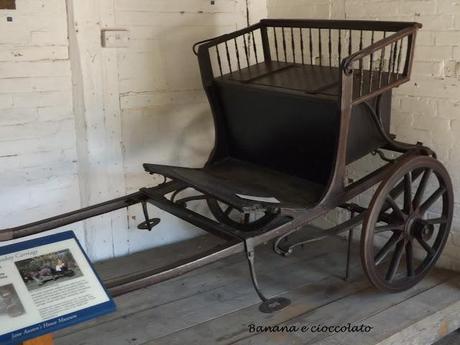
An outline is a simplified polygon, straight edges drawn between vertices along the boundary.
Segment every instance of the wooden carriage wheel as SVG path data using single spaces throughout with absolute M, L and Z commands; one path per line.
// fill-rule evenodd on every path
M 271 222 L 275 218 L 277 214 L 275 213 L 264 212 L 262 213 L 254 219 L 251 219 L 248 214 L 243 214 L 238 210 L 215 199 L 211 198 L 207 199 L 207 203 L 211 212 L 216 219 L 217 220 L 222 223 L 242 231 L 252 231 L 257 230 L 263 227 Z
M 392 174 L 381 183 L 370 204 L 368 213 L 363 223 L 361 241 L 361 259 L 364 270 L 372 284 L 383 291 L 396 292 L 406 290 L 420 281 L 437 261 L 446 243 L 449 234 L 453 213 L 453 195 L 452 184 L 448 173 L 442 164 L 435 159 L 427 156 L 419 156 L 403 160 L 394 170 Z

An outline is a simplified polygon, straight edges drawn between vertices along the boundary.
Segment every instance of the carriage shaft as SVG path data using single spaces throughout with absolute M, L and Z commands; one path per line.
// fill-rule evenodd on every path
M 163 267 L 111 280 L 105 281 L 105 285 L 113 297 L 153 285 L 157 283 L 177 277 L 196 269 L 212 263 L 234 254 L 240 253 L 244 251 L 244 243 L 240 241 L 230 241 L 225 244 L 217 246 L 203 253 L 197 254 L 189 258 L 178 261 Z
M 101 215 L 139 203 L 146 198 L 144 194 L 140 192 L 136 192 L 125 196 L 101 203 L 77 210 L 35 222 L 8 229 L 0 230 L 0 242 L 21 238 L 31 235 L 40 233 L 74 223 L 93 217 Z

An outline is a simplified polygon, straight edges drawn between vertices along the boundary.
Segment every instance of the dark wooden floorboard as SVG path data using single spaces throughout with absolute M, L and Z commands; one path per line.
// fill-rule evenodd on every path
M 295 325 L 297 326 L 308 325 L 306 326 L 320 325 L 331 326 L 353 324 L 365 324 L 367 319 L 372 316 L 383 312 L 388 309 L 400 304 L 417 295 L 431 289 L 440 284 L 447 279 L 449 275 L 445 274 L 435 274 L 427 278 L 415 287 L 409 290 L 396 294 L 388 294 L 380 292 L 371 287 L 358 291 L 355 293 L 344 297 L 320 308 L 312 313 L 307 313 L 281 324 L 289 326 Z M 338 334 L 327 332 L 316 333 L 308 332 L 297 332 L 293 333 L 279 333 L 275 339 L 271 333 L 266 333 L 246 338 L 241 341 L 233 343 L 238 345 L 261 344 L 319 344 L 325 341 L 330 337 L 335 337 L 342 339 L 346 336 L 350 337 L 359 344 L 365 344 L 357 341 L 361 336 L 361 334 Z M 366 323 L 375 328 L 373 333 L 383 333 L 382 325 L 372 323 Z M 349 344 L 354 344 L 352 339 Z
M 104 344 L 119 345 L 240 344 L 304 344 L 345 345 L 344 340 L 352 341 L 356 335 L 305 332 L 289 333 L 284 332 L 254 334 L 249 331 L 249 324 L 265 326 L 272 325 L 282 326 L 324 324 L 342 325 L 351 322 L 385 323 L 385 329 L 376 327 L 372 334 L 360 335 L 364 344 L 383 344 L 393 336 L 417 323 L 426 322 L 426 318 L 442 309 L 445 305 L 454 303 L 459 296 L 453 292 L 457 286 L 452 273 L 438 270 L 434 272 L 414 288 L 399 294 L 387 294 L 377 291 L 369 285 L 362 272 L 356 246 L 352 260 L 352 279 L 348 282 L 343 281 L 346 241 L 339 238 L 331 238 L 297 250 L 290 258 L 280 257 L 273 253 L 270 245 L 256 248 L 256 266 L 263 291 L 269 296 L 283 296 L 293 300 L 290 306 L 276 313 L 264 314 L 258 310 L 259 300 L 250 283 L 247 263 L 243 254 L 232 256 L 174 279 L 116 298 L 118 310 L 113 314 L 59 332 L 56 336 L 56 345 L 99 345 Z M 196 252 L 210 248 L 219 242 L 214 238 L 200 238 L 185 242 L 147 251 L 96 265 L 96 269 L 105 278 L 151 267 L 157 267 Z M 417 301 L 424 297 L 429 298 L 440 307 L 422 309 L 419 302 L 415 302 L 420 317 L 410 317 L 406 314 L 412 300 Z M 406 323 L 391 313 L 405 315 Z M 443 291 L 452 296 L 442 301 Z
M 246 257 L 242 254 L 233 256 L 175 279 L 116 298 L 119 311 L 100 319 L 65 330 L 58 334 L 58 344 L 78 344 L 78 339 L 84 339 L 86 344 L 99 344 L 107 329 L 111 328 L 118 319 L 126 325 L 134 324 L 138 326 L 127 339 L 146 339 L 153 335 L 162 336 L 177 331 L 181 327 L 190 326 L 231 312 L 246 305 L 251 305 L 259 301 L 250 282 Z M 336 256 L 328 256 L 323 247 L 312 247 L 307 250 L 299 251 L 289 258 L 280 257 L 273 253 L 270 245 L 256 248 L 256 265 L 261 281 L 264 285 L 264 291 L 268 296 L 280 293 L 290 288 L 323 278 L 330 275 L 341 275 L 343 270 L 337 270 Z M 182 316 L 188 313 L 194 314 L 192 318 L 184 318 L 180 325 L 176 322 L 158 322 L 143 335 L 143 325 L 152 318 L 164 314 L 163 320 Z M 344 253 L 346 243 L 338 238 L 331 241 L 330 249 L 336 252 Z M 125 272 L 124 266 L 132 267 L 131 257 L 117 260 L 116 269 Z M 121 331 L 121 337 L 116 337 L 114 344 L 130 344 L 125 338 L 129 332 Z M 170 255 L 163 255 L 163 263 L 171 262 L 170 256 L 177 251 L 170 247 Z M 96 270 L 105 276 L 106 263 L 101 271 L 97 263 Z M 305 267 L 310 267 L 310 274 L 305 274 Z M 205 308 L 202 315 L 195 309 Z M 320 275 L 312 276 L 312 272 L 318 272 Z M 151 250 L 151 255 L 156 256 L 155 250 Z M 148 255 L 142 252 L 141 257 Z M 234 303 L 222 303 L 230 301 Z

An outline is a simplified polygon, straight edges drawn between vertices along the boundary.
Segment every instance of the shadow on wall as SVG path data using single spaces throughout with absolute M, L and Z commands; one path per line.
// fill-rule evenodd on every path
M 129 116 L 123 116 L 124 139 L 125 145 L 125 170 L 130 189 L 137 189 L 152 182 L 152 177 L 143 171 L 142 163 L 150 163 L 196 167 L 202 167 L 206 161 L 213 146 L 213 126 L 212 117 L 207 103 L 199 103 L 195 104 L 163 105 L 130 112 Z
M 124 169 L 128 194 L 141 187 L 155 185 L 163 181 L 162 177 L 147 174 L 143 171 L 142 162 L 200 168 L 204 166 L 214 145 L 214 127 L 210 108 L 202 86 L 197 57 L 193 54 L 192 47 L 195 42 L 232 31 L 237 24 L 234 19 L 227 18 L 225 23 L 219 23 L 216 18 L 212 23 L 187 20 L 171 23 L 175 26 L 150 27 L 146 39 L 144 28 L 135 27 L 130 28 L 136 51 L 128 50 L 123 52 L 120 74 L 120 84 L 122 114 Z M 195 227 L 153 207 L 150 208 L 152 215 L 160 217 L 162 221 L 155 229 L 155 235 L 136 230 L 136 226 L 143 218 L 141 208 L 136 206 L 128 209 L 129 225 L 129 250 L 132 252 L 173 242 L 201 234 Z M 205 206 L 200 204 L 193 207 L 196 211 L 206 213 Z M 151 75 L 157 73 L 156 77 Z
M 203 167 L 214 145 L 214 135 L 212 114 L 202 86 L 197 58 L 192 51 L 193 44 L 204 39 L 221 35 L 234 30 L 236 26 L 245 25 L 245 18 L 235 18 L 238 16 L 224 16 L 216 12 L 213 16 L 208 13 L 196 14 L 192 16 L 182 15 L 167 25 L 152 24 L 146 28 L 133 25 L 128 27 L 131 32 L 131 44 L 137 49 L 124 51 L 120 56 L 120 87 L 121 97 L 124 159 L 124 168 L 128 192 L 148 184 L 152 184 L 152 177 L 144 173 L 141 164 L 145 162 L 192 167 Z M 220 5 L 227 11 L 229 5 Z M 218 5 L 213 11 L 220 10 Z
M 192 118 L 182 130 L 176 139 L 174 146 L 176 149 L 173 153 L 172 160 L 174 161 L 187 163 L 191 164 L 195 167 L 201 167 L 203 166 L 202 162 L 208 158 L 212 148 L 214 140 L 213 121 L 209 111 L 203 110 L 196 114 L 196 116 Z M 189 161 L 192 156 L 195 162 Z

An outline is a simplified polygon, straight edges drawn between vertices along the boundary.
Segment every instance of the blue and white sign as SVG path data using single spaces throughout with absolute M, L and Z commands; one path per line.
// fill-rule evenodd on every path
M 73 232 L 71 231 L 0 247 L 0 345 L 19 344 L 25 340 L 37 337 L 102 315 L 114 311 L 116 307 L 96 274 Z

